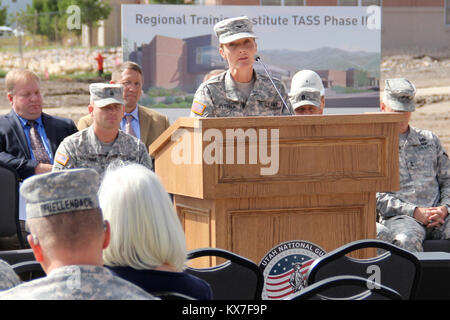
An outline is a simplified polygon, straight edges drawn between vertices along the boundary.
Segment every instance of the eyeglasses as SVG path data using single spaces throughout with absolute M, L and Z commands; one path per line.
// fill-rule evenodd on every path
M 132 86 L 133 86 L 138 88 L 142 86 L 142 83 L 138 82 L 134 82 L 134 83 L 130 81 L 124 81 L 126 82 L 121 82 L 121 83 L 124 88 L 128 88 Z

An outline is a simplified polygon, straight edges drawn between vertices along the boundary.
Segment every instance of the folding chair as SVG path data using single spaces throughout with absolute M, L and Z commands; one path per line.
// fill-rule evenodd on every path
M 28 281 L 46 276 L 46 275 L 39 262 L 35 261 L 23 261 L 25 262 L 20 262 L 16 264 L 12 265 L 12 267 L 16 273 L 22 280 L 23 281 Z
M 260 300 L 264 282 L 263 274 L 260 268 L 255 263 L 250 260 L 226 250 L 215 248 L 204 248 L 193 250 L 188 252 L 188 259 L 190 260 L 201 257 L 210 256 L 214 256 L 226 259 L 228 260 L 216 266 L 207 268 L 196 268 L 188 267 L 185 271 L 204 280 L 210 284 L 213 294 L 213 300 Z
M 364 278 L 356 276 L 337 276 L 324 279 L 309 286 L 296 293 L 285 300 L 402 300 L 402 298 L 398 292 L 381 284 L 371 282 Z M 355 291 L 355 287 L 360 293 L 352 295 L 348 293 Z
M 34 261 L 35 259 L 32 249 L 20 249 L 18 250 L 10 250 L 0 251 L 0 259 L 1 259 L 7 262 L 11 265 L 26 261 Z
M 375 279 L 379 278 L 379 283 L 396 291 L 401 295 L 403 299 L 414 299 L 420 278 L 421 274 L 421 266 L 417 257 L 412 253 L 387 242 L 379 240 L 366 239 L 368 240 L 359 240 L 348 244 L 328 253 L 314 261 L 307 274 L 307 281 L 309 285 L 330 277 L 341 275 L 349 275 Z M 369 259 L 358 259 L 347 256 L 351 252 L 367 248 L 373 248 L 382 249 L 387 251 L 380 255 Z
M 16 170 L 0 162 L 0 203 L 2 204 L 2 208 L 0 212 L 0 237 L 9 237 L 17 235 L 19 242 L 21 248 L 25 248 L 25 245 L 19 221 L 19 177 Z

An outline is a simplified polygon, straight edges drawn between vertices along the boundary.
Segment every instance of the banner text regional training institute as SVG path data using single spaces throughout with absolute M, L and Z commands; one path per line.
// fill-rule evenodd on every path
M 188 15 L 184 14 L 176 17 L 172 16 L 145 16 L 141 14 L 136 14 L 136 24 L 147 24 L 152 26 L 172 24 L 173 25 L 185 25 L 189 24 L 196 25 L 213 25 L 222 20 L 230 18 L 221 15 L 218 17 L 211 15 L 206 17 L 193 14 Z M 354 17 L 338 17 L 327 15 L 322 17 L 317 15 L 311 16 L 292 15 L 291 20 L 294 25 L 315 26 L 321 25 L 321 23 L 326 26 L 350 26 L 367 25 L 368 16 Z M 251 20 L 254 25 L 289 25 L 290 19 L 281 16 L 271 17 L 263 14 L 262 16 L 252 17 Z

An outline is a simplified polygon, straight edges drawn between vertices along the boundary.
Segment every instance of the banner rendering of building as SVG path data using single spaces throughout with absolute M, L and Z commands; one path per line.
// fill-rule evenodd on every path
M 321 77 L 326 88 L 326 96 L 333 98 L 337 105 L 347 106 L 353 103 L 373 107 L 378 107 L 379 68 L 381 57 L 381 11 L 379 6 L 361 7 L 322 7 L 216 6 L 154 5 L 122 5 L 122 33 L 123 61 L 130 60 L 139 63 L 144 71 L 144 89 L 147 105 L 155 107 L 188 107 L 196 90 L 207 73 L 212 70 L 228 68 L 218 52 L 219 43 L 213 31 L 214 24 L 226 18 L 245 15 L 252 20 L 257 37 L 258 53 L 274 77 L 280 79 L 289 91 L 291 78 L 298 70 L 307 69 L 316 71 Z M 254 65 L 256 72 L 265 72 L 258 62 Z

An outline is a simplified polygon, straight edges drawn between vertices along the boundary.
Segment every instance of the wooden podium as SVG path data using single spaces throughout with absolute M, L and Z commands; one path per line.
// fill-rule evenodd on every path
M 289 240 L 303 240 L 313 242 L 328 252 L 342 245 L 359 239 L 376 238 L 376 205 L 375 192 L 380 191 L 394 191 L 399 189 L 398 152 L 398 123 L 404 119 L 402 114 L 390 113 L 370 113 L 372 114 L 308 116 L 234 118 L 180 118 L 150 146 L 150 152 L 155 158 L 156 172 L 168 192 L 174 194 L 174 202 L 186 234 L 188 250 L 203 247 L 217 247 L 232 251 L 259 263 L 265 254 L 276 245 Z M 268 155 L 273 156 L 270 163 L 267 159 Z

